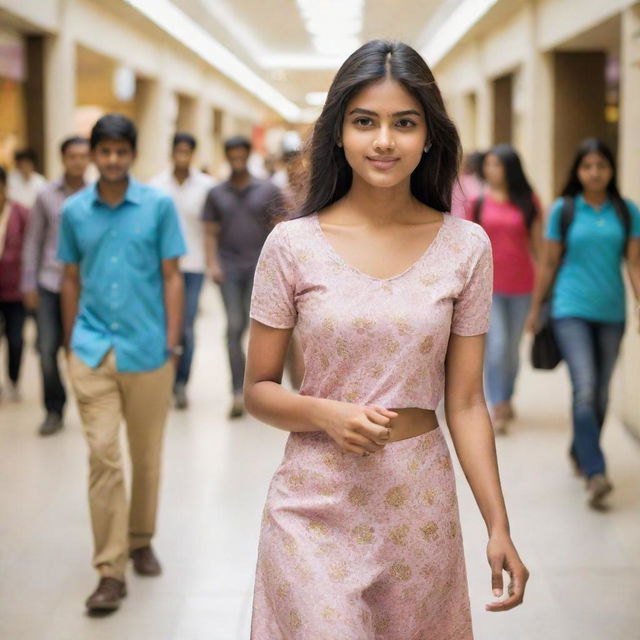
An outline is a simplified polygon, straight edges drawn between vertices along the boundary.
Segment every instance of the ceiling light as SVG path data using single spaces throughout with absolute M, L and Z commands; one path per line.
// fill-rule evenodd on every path
M 328 93 L 326 92 L 311 92 L 306 94 L 305 99 L 307 103 L 312 106 L 323 106 L 326 100 Z
M 315 48 L 321 54 L 337 56 L 343 56 L 350 53 L 357 48 L 361 43 L 360 37 L 363 23 L 364 0 L 296 0 L 306 28 L 310 35 Z
M 463 0 L 437 30 L 429 43 L 421 52 L 429 65 L 435 65 L 447 55 L 469 30 L 496 4 L 498 0 Z
M 215 39 L 202 27 L 188 16 L 169 0 L 124 0 L 130 5 L 184 46 L 203 59 L 214 68 L 276 111 L 288 121 L 297 121 L 301 114 L 300 108 L 276 90 Z

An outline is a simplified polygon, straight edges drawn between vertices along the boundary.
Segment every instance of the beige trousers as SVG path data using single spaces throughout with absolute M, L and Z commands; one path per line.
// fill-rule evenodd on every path
M 69 359 L 69 371 L 90 453 L 89 501 L 94 541 L 94 565 L 102 577 L 123 579 L 130 550 L 149 545 L 155 531 L 163 435 L 175 371 L 170 361 L 158 369 L 146 372 L 124 373 L 117 371 L 115 355 L 112 349 L 96 369 L 90 368 L 72 353 Z M 120 427 L 123 417 L 126 425 L 132 468 L 132 482 L 130 508 L 126 495 L 120 441 Z

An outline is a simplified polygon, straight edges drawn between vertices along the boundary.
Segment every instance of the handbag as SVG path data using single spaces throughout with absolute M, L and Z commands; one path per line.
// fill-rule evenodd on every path
M 562 356 L 554 335 L 552 324 L 550 309 L 550 303 L 546 302 L 541 310 L 540 319 L 541 319 L 539 328 L 534 337 L 531 349 L 531 362 L 534 369 L 545 370 L 553 370 L 562 360 Z

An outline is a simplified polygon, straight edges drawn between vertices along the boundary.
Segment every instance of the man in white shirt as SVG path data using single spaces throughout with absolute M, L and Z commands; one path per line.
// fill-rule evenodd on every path
M 176 407 L 180 409 L 187 408 L 186 386 L 189 379 L 195 344 L 194 335 L 194 324 L 206 266 L 204 252 L 202 213 L 205 200 L 209 191 L 216 183 L 213 178 L 191 167 L 197 143 L 195 138 L 187 133 L 179 132 L 173 137 L 172 154 L 173 167 L 152 179 L 149 184 L 164 190 L 173 198 L 180 217 L 187 245 L 188 254 L 180 260 L 180 267 L 184 277 L 185 302 L 183 335 L 182 342 L 183 351 L 176 372 L 174 391 Z
M 29 209 L 32 207 L 40 190 L 47 184 L 45 177 L 36 172 L 37 157 L 34 151 L 30 149 L 25 149 L 16 152 L 14 156 L 15 169 L 9 173 L 8 180 L 8 193 L 11 200 L 20 204 Z

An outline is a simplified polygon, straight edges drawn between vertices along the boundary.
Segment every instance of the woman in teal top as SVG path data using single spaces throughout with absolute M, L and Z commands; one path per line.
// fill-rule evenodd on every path
M 527 325 L 532 332 L 536 329 L 542 303 L 551 291 L 551 314 L 554 334 L 562 355 L 568 366 L 573 390 L 573 438 L 570 453 L 578 471 L 586 477 L 590 506 L 601 509 L 604 498 L 613 488 L 606 474 L 605 460 L 600 444 L 600 436 L 607 409 L 610 380 L 616 361 L 625 326 L 625 291 L 621 266 L 625 261 L 636 300 L 640 297 L 640 211 L 633 201 L 622 199 L 617 187 L 615 159 L 607 146 L 595 139 L 588 139 L 580 146 L 561 197 L 552 206 L 546 231 L 545 254 L 537 279 L 532 306 Z M 574 212 L 570 224 L 564 230 L 562 220 L 564 207 Z

